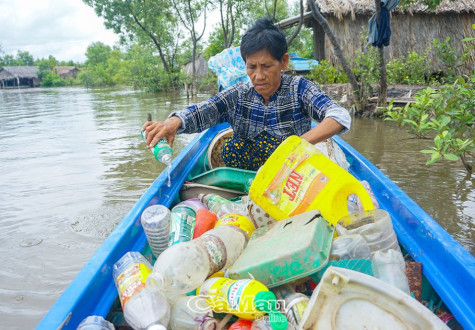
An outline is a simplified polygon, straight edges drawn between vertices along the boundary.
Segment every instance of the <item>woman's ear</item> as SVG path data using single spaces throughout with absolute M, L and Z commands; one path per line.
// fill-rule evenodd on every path
M 289 61 L 289 54 L 287 53 L 286 52 L 283 56 L 282 61 L 282 65 L 281 69 L 283 70 L 287 69 L 287 68 Z

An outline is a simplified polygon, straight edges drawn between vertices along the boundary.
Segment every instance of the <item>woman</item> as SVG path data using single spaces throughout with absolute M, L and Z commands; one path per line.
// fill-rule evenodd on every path
M 350 127 L 351 119 L 347 111 L 332 100 L 315 84 L 303 77 L 282 75 L 281 71 L 287 68 L 289 57 L 285 35 L 267 19 L 261 19 L 243 36 L 240 47 L 241 55 L 246 64 L 246 70 L 251 82 L 237 84 L 226 89 L 205 101 L 188 107 L 182 111 L 172 113 L 165 121 L 146 122 L 141 129 L 146 131 L 147 145 L 151 148 L 164 136 L 171 146 L 177 133 L 193 133 L 200 132 L 216 124 L 227 122 L 232 126 L 234 135 L 226 139 L 223 146 L 222 158 L 227 166 L 251 170 L 257 170 L 283 140 L 291 135 L 297 135 L 313 144 L 320 142 L 338 133 L 346 132 Z M 311 128 L 312 118 L 320 122 L 315 128 Z

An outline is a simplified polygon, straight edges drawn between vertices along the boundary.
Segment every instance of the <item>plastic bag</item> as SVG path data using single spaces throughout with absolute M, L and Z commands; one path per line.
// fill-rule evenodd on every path
M 245 62 L 241 56 L 239 47 L 232 47 L 226 49 L 219 53 L 209 59 L 208 64 L 209 68 L 214 72 L 215 72 L 218 78 L 218 85 L 220 90 L 227 88 L 239 82 L 246 82 L 250 80 L 248 76 L 247 77 Z

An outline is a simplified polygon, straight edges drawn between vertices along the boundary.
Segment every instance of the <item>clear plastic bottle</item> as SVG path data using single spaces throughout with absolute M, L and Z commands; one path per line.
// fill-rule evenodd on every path
M 339 236 L 333 239 L 330 254 L 330 260 L 353 259 L 371 259 L 371 252 L 369 247 L 367 243 L 361 235 L 357 234 L 353 234 L 349 235 L 345 235 Z
M 203 283 L 207 277 L 223 269 L 227 268 L 235 262 L 247 244 L 248 238 L 247 234 L 242 230 L 235 226 L 220 226 L 205 233 L 197 239 L 171 246 L 158 257 L 155 263 L 154 268 L 147 281 L 147 285 L 157 288 L 167 294 L 176 294 L 187 293 L 195 289 Z
M 405 262 L 401 252 L 389 248 L 386 252 L 380 251 L 375 252 L 373 256 L 372 263 L 372 268 L 374 276 L 395 287 L 408 294 L 410 294 L 410 291 L 407 277 L 405 269 Z
M 239 214 L 243 215 L 248 216 L 247 205 L 240 203 L 234 202 L 222 197 L 217 194 L 201 194 L 197 197 L 208 207 L 208 209 L 216 214 L 219 219 L 227 214 Z
M 92 315 L 94 316 L 89 316 L 82 320 L 78 327 L 77 326 L 77 330 L 115 330 L 115 329 L 114 325 L 110 322 L 106 320 L 101 316 Z
M 304 313 L 308 306 L 309 301 L 309 297 L 304 294 L 296 292 L 293 287 L 289 284 L 284 284 L 272 290 L 275 294 L 279 304 L 279 308 L 281 312 L 285 315 L 290 324 L 297 328 L 302 318 Z
M 162 137 L 157 143 L 151 150 L 156 160 L 167 165 L 170 165 L 171 163 L 173 151 L 166 140 Z M 141 135 L 144 141 L 146 141 L 146 135 L 145 131 L 141 131 Z
M 185 205 L 177 205 L 171 209 L 171 213 L 170 228 L 168 246 L 171 246 L 182 242 L 186 242 L 192 240 L 194 233 L 196 217 L 196 212 L 192 207 Z
M 153 290 L 145 287 L 145 283 L 147 278 L 151 272 L 151 265 L 143 255 L 138 252 L 128 252 L 113 265 L 113 275 L 123 309 L 125 319 L 130 326 L 135 329 L 150 329 L 151 326 L 158 325 L 167 326 L 170 318 L 170 307 L 165 297 L 157 290 Z
M 141 223 L 147 238 L 148 242 L 153 254 L 157 257 L 165 250 L 168 246 L 170 227 L 171 212 L 168 208 L 162 205 L 153 205 L 146 208 L 143 212 L 141 216 Z
M 173 305 L 170 323 L 170 328 L 173 330 L 215 330 L 219 322 L 213 317 L 213 313 L 210 307 L 203 297 L 195 296 L 186 296 L 181 298 Z

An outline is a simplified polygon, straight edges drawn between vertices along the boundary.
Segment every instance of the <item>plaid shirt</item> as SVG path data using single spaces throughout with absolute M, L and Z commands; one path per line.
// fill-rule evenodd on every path
M 345 132 L 350 128 L 351 118 L 347 110 L 340 106 L 329 97 L 315 84 L 303 77 L 282 75 L 281 84 L 278 90 L 271 96 L 267 105 L 265 104 L 262 96 L 256 92 L 251 82 L 235 84 L 203 102 L 188 107 L 184 110 L 172 113 L 170 117 L 175 115 L 181 118 L 182 126 L 177 133 L 193 133 L 200 132 L 217 124 L 227 122 L 232 126 L 235 136 L 251 139 L 264 131 L 281 140 L 291 135 L 296 135 L 300 136 L 311 129 L 311 118 L 320 121 L 330 116 L 346 128 L 341 132 Z

